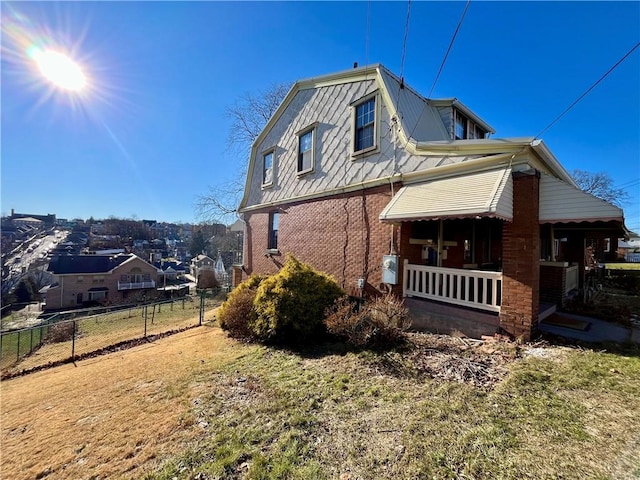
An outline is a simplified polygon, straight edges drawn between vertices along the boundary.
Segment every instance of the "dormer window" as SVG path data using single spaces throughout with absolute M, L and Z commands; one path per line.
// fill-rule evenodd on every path
M 484 139 L 486 135 L 486 131 L 478 126 L 477 124 L 458 111 L 454 109 L 454 128 L 453 135 L 455 140 L 472 139 Z

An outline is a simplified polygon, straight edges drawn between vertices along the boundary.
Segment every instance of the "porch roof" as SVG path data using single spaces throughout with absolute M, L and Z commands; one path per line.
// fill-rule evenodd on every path
M 383 210 L 379 217 L 381 221 L 399 221 L 428 220 L 454 218 L 493 217 L 509 220 L 513 220 L 513 184 L 510 167 L 492 170 L 469 173 L 461 175 L 437 179 L 426 182 L 406 185 L 402 187 Z
M 549 175 L 541 174 L 540 183 L 540 204 L 539 219 L 540 223 L 561 223 L 578 222 L 615 221 L 624 223 L 624 215 L 622 209 Z

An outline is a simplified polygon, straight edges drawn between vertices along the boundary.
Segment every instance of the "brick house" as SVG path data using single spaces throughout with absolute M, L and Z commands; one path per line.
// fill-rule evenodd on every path
M 500 331 L 527 339 L 535 332 L 539 320 L 564 304 L 568 293 L 584 283 L 586 246 L 615 248 L 616 238 L 626 235 L 622 210 L 579 190 L 571 177 L 542 141 L 532 137 L 494 139 L 492 127 L 455 98 L 437 100 L 424 98 L 383 66 L 375 65 L 297 81 L 252 146 L 243 198 L 238 209 L 244 222 L 244 260 L 234 277 L 274 272 L 282 266 L 286 252 L 334 276 L 349 294 L 366 297 L 391 289 L 404 298 L 414 317 L 414 326 L 445 331 L 459 329 L 475 335 Z
M 155 293 L 158 272 L 157 268 L 134 254 L 122 254 L 113 256 L 91 255 L 78 255 L 60 256 L 49 264 L 48 271 L 53 274 L 53 284 L 46 291 L 46 311 L 54 310 L 78 308 L 96 303 L 105 304 L 118 304 L 132 302 L 138 300 L 150 290 Z

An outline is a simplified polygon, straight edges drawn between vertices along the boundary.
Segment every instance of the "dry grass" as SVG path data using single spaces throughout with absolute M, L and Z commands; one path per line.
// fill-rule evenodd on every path
M 472 346 L 473 342 L 441 336 L 414 336 L 413 347 L 404 352 L 351 351 L 336 343 L 297 353 L 231 341 L 218 328 L 200 327 L 147 345 L 2 382 L 2 477 L 15 479 L 40 478 L 173 478 L 372 479 L 459 478 L 489 479 L 554 478 L 638 478 L 640 474 L 640 359 L 637 352 L 620 354 L 537 345 L 523 358 L 515 345 L 504 344 Z M 450 367 L 454 364 L 476 366 L 489 376 L 479 385 L 472 380 L 485 377 Z M 437 369 L 443 358 L 449 375 Z
M 234 360 L 240 353 L 217 328 L 200 327 L 154 343 L 116 353 L 67 365 L 2 382 L 2 445 L 1 476 L 8 479 L 59 478 L 115 478 L 123 476 L 136 477 L 168 453 L 178 454 L 197 429 L 185 428 L 185 419 L 189 419 L 190 378 L 185 372 L 195 375 L 201 370 L 210 370 Z

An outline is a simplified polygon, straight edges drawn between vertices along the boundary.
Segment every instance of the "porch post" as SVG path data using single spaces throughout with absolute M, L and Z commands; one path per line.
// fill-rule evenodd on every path
M 500 313 L 500 328 L 514 337 L 529 340 L 537 328 L 539 308 L 540 251 L 539 232 L 539 185 L 540 173 L 536 170 L 525 172 L 517 172 L 513 174 L 513 222 L 503 222 L 503 269 L 502 302 Z

